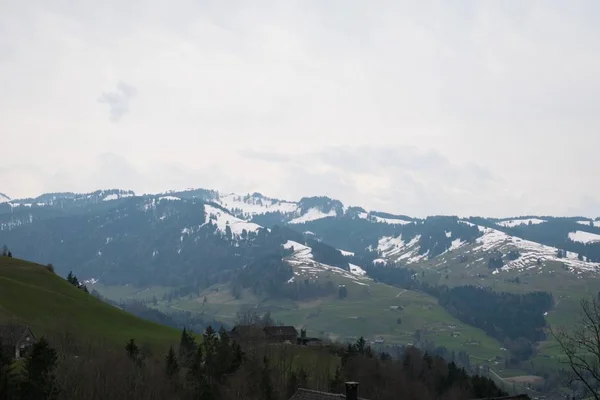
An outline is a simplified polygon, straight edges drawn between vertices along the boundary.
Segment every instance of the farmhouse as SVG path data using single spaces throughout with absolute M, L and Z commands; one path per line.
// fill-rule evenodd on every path
M 34 335 L 30 328 L 26 326 L 17 324 L 6 324 L 4 325 L 0 325 L 0 343 L 3 353 L 10 354 L 12 359 L 17 360 L 27 355 L 28 350 L 32 347 L 36 340 Z

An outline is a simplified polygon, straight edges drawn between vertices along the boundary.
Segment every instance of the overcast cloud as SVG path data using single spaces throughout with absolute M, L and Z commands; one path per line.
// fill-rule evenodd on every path
M 237 192 L 258 191 L 276 197 L 294 199 L 310 195 L 329 195 L 351 205 L 413 215 L 458 213 L 469 215 L 574 214 L 600 216 L 600 186 L 596 185 L 600 144 L 600 2 L 594 0 L 418 1 L 306 0 L 302 1 L 144 0 L 120 1 L 0 0 L 0 191 L 14 198 L 36 195 L 48 191 L 87 191 L 110 186 L 149 192 L 185 187 L 204 187 Z

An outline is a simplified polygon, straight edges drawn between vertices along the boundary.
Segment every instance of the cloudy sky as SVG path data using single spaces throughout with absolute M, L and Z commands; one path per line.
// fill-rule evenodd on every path
M 0 191 L 14 198 L 54 191 L 89 191 L 101 188 L 128 188 L 147 193 L 174 188 L 205 187 L 244 193 L 257 191 L 290 200 L 309 195 L 329 195 L 352 205 L 414 215 L 437 214 L 482 215 L 563 214 L 600 215 L 600 73 L 600 1 L 585 1 L 341 0 L 255 1 L 203 0 L 132 0 L 128 1 L 0 0 Z

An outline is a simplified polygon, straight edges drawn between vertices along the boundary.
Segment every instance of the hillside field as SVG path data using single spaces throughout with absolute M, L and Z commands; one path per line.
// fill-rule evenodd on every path
M 178 343 L 180 334 L 178 330 L 160 325 L 141 319 L 103 302 L 75 287 L 63 279 L 49 271 L 46 267 L 14 258 L 0 257 L 0 322 L 15 321 L 31 326 L 34 332 L 38 337 L 49 331 L 61 330 L 66 326 L 74 330 L 76 335 L 100 342 L 104 340 L 107 344 L 122 346 L 133 337 L 139 343 L 163 348 L 171 344 Z

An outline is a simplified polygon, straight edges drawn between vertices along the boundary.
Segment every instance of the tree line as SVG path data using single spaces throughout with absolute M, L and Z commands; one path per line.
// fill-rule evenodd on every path
M 25 360 L 22 371 L 12 366 L 7 355 L 0 352 L 0 399 L 47 399 L 56 400 L 82 398 L 93 400 L 110 398 L 114 400 L 127 399 L 280 400 L 288 400 L 299 387 L 336 393 L 344 392 L 344 381 L 360 381 L 360 396 L 384 400 L 401 398 L 438 399 L 461 399 L 499 396 L 505 394 L 488 378 L 470 376 L 455 364 L 446 362 L 440 357 L 409 348 L 396 361 L 385 353 L 376 353 L 361 337 L 357 342 L 346 346 L 334 345 L 318 348 L 290 345 L 270 345 L 265 342 L 238 342 L 229 338 L 228 332 L 223 328 L 216 332 L 210 325 L 200 336 L 183 329 L 178 345 L 169 347 L 162 355 L 139 345 L 133 338 L 120 348 L 103 347 L 86 342 L 69 332 L 57 332 L 48 339 L 42 338 L 35 344 Z

